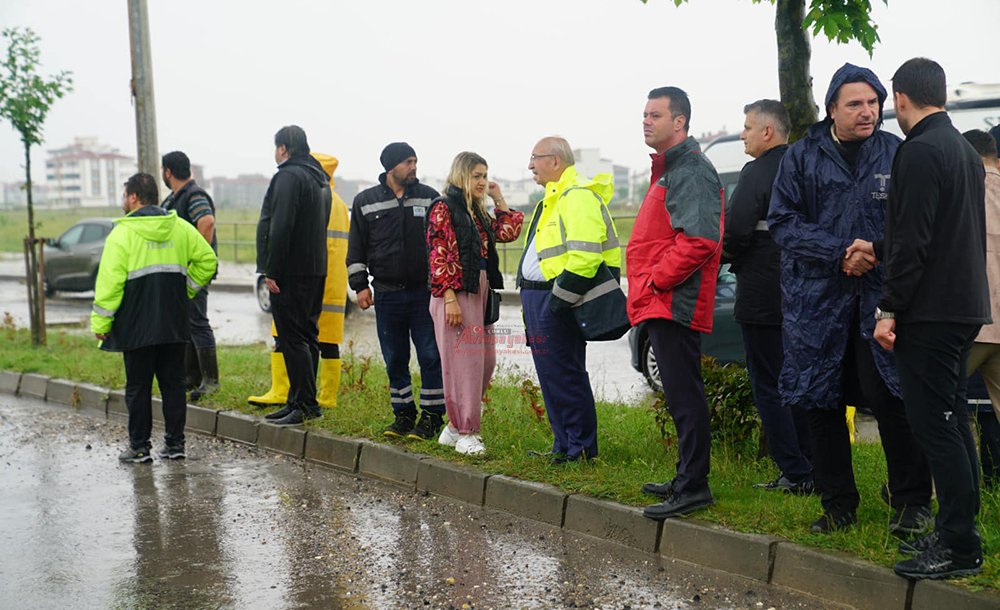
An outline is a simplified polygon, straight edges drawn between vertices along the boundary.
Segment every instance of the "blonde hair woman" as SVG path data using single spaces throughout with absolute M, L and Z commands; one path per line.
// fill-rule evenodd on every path
M 480 434 L 481 401 L 495 368 L 495 348 L 487 335 L 488 327 L 484 325 L 484 314 L 489 290 L 503 288 L 496 243 L 514 241 L 519 236 L 524 214 L 508 208 L 498 185 L 488 180 L 486 160 L 476 153 L 462 152 L 453 160 L 444 195 L 433 203 L 429 211 L 427 232 L 431 290 L 430 310 L 441 360 L 446 409 L 449 422 L 440 435 L 438 443 L 454 447 L 461 454 L 479 454 L 485 450 Z M 492 198 L 496 206 L 491 216 L 486 209 L 486 196 Z

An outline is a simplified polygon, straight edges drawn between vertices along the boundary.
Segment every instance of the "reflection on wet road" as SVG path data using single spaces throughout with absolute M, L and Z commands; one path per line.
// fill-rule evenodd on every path
M 0 395 L 0 602 L 0 608 L 498 608 L 818 608 L 818 602 L 757 583 L 670 562 L 497 512 L 321 469 L 242 446 L 188 435 L 189 460 L 122 466 L 115 460 L 125 434 L 123 423 L 99 419 L 36 401 Z

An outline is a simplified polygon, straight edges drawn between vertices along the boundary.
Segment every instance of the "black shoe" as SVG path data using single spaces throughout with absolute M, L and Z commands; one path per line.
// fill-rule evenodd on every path
M 896 509 L 892 518 L 889 523 L 888 529 L 889 533 L 901 537 L 919 535 L 929 531 L 934 525 L 934 521 L 932 512 L 930 506 L 905 506 L 899 509 Z
M 674 492 L 674 479 L 671 479 L 664 483 L 660 483 L 650 482 L 644 483 L 641 489 L 642 493 L 659 497 L 665 500 L 669 498 Z
M 264 418 L 271 421 L 283 419 L 291 413 L 297 409 L 293 406 L 289 405 L 285 405 L 279 410 L 265 415 Z
M 549 461 L 550 465 L 560 465 L 572 462 L 583 462 L 589 459 L 586 455 L 582 453 L 572 456 L 562 453 L 553 454 Z
M 434 413 L 423 412 L 420 417 L 417 423 L 407 434 L 407 438 L 418 440 L 436 440 L 444 423 L 442 416 Z
M 923 552 L 932 547 L 937 545 L 939 540 L 939 534 L 936 530 L 924 536 L 908 540 L 904 540 L 899 543 L 898 550 L 900 554 L 916 555 Z
M 765 483 L 758 483 L 753 485 L 754 488 L 763 489 L 770 491 L 781 491 L 795 495 L 809 495 L 815 492 L 815 487 L 813 479 L 807 479 L 798 483 L 794 483 L 785 476 L 782 475 L 773 481 Z
M 152 462 L 153 458 L 150 452 L 149 448 L 134 449 L 130 447 L 121 453 L 118 458 L 120 462 L 139 463 Z
M 711 506 L 714 502 L 710 489 L 706 486 L 703 490 L 692 492 L 673 492 L 663 502 L 646 507 L 643 513 L 645 517 L 659 521 L 669 518 L 685 515 L 697 510 Z
M 850 527 L 857 523 L 857 518 L 855 512 L 824 512 L 810 527 L 810 531 L 814 533 L 828 533 Z
M 415 409 L 411 411 L 402 411 L 394 413 L 395 418 L 394 422 L 383 431 L 383 435 L 387 437 L 394 437 L 399 438 L 404 437 L 413 430 L 416 420 L 416 412 Z
M 927 579 L 941 579 L 974 575 L 981 572 L 983 559 L 981 551 L 967 554 L 963 554 L 944 547 L 938 542 L 912 558 L 898 562 L 894 567 L 894 572 L 898 575 L 912 580 Z
M 183 445 L 174 446 L 166 445 L 156 452 L 156 457 L 160 459 L 182 459 L 186 458 L 185 449 Z
M 317 403 L 317 405 L 307 405 L 303 406 L 303 416 L 305 420 L 314 419 L 318 418 L 322 416 L 322 410 Z

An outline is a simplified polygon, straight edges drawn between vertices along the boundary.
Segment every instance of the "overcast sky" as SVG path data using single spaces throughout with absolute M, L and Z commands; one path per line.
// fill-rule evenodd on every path
M 695 0 L 678 8 L 666 0 L 506 0 L 340 0 L 320 1 L 149 0 L 154 81 L 160 152 L 182 149 L 211 176 L 273 172 L 273 133 L 282 125 L 296 123 L 306 130 L 312 148 L 340 158 L 339 177 L 373 179 L 382 171 L 377 156 L 389 141 L 406 140 L 417 149 L 420 175 L 444 177 L 455 153 L 472 149 L 489 160 L 491 174 L 513 179 L 524 177 L 531 148 L 539 136 L 561 134 L 575 147 L 600 147 L 603 156 L 635 169 L 648 167 L 648 151 L 642 140 L 641 115 L 648 89 L 666 84 L 683 87 L 692 99 L 692 133 L 741 128 L 743 104 L 764 97 L 778 97 L 773 5 L 742 0 Z M 130 155 L 135 155 L 134 116 L 129 97 L 130 65 L 126 0 L 1 0 L 0 26 L 31 26 L 42 38 L 43 73 L 66 69 L 74 73 L 75 91 L 54 105 L 46 124 L 44 145 L 33 150 L 34 161 L 43 161 L 45 150 L 67 145 L 74 136 L 92 135 Z M 892 73 L 905 59 L 922 54 L 942 63 L 952 84 L 968 81 L 1000 83 L 1000 57 L 993 51 L 1000 14 L 999 0 L 893 0 L 888 8 L 872 0 L 882 40 L 871 60 L 858 44 L 842 46 L 814 40 L 812 68 L 819 103 L 833 72 L 846 61 L 872 67 L 888 86 Z M 15 131 L 0 123 L 0 181 L 22 180 L 22 147 Z

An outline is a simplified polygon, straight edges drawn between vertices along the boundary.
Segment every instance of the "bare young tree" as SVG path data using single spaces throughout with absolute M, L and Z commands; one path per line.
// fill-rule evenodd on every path
M 42 280 L 39 265 L 40 240 L 36 239 L 33 207 L 30 148 L 43 142 L 42 129 L 48 111 L 56 99 L 61 98 L 72 90 L 71 72 L 64 71 L 47 78 L 38 74 L 40 63 L 39 37 L 29 28 L 6 28 L 0 34 L 6 45 L 6 55 L 0 67 L 0 119 L 6 120 L 19 134 L 24 148 L 28 223 L 28 235 L 25 239 L 25 249 L 30 320 L 33 346 L 46 343 Z

